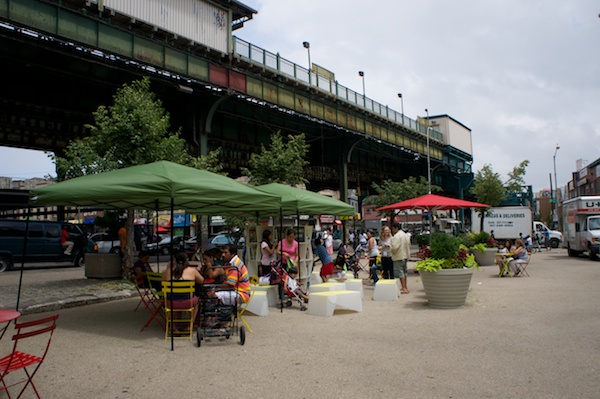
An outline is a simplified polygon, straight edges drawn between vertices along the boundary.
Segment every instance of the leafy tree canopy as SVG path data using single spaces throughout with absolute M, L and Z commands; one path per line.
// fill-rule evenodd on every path
M 514 167 L 512 171 L 508 173 L 508 180 L 505 184 L 506 190 L 508 195 L 517 193 L 521 193 L 524 185 L 525 187 L 525 182 L 524 177 L 526 173 L 526 168 L 529 164 L 529 160 L 523 160 L 519 165 Z
M 373 189 L 377 192 L 377 195 L 370 196 L 365 199 L 363 203 L 368 205 L 373 204 L 378 208 L 398 202 L 406 200 L 427 194 L 429 190 L 428 180 L 421 175 L 418 180 L 413 176 L 410 177 L 400 182 L 395 182 L 391 180 L 385 180 L 382 185 L 375 183 L 372 184 Z M 441 187 L 434 185 L 431 186 L 432 192 L 437 192 L 442 191 Z
M 63 157 L 54 157 L 59 174 L 67 179 L 83 175 L 103 172 L 163 160 L 167 160 L 182 164 L 189 164 L 192 160 L 186 150 L 185 140 L 179 137 L 179 133 L 169 133 L 169 114 L 162 108 L 162 104 L 150 90 L 150 79 L 144 78 L 129 84 L 124 84 L 113 97 L 113 104 L 109 106 L 100 105 L 94 115 L 95 125 L 87 125 L 91 134 L 83 138 L 73 140 L 68 146 Z
M 86 126 L 90 129 L 90 136 L 73 140 L 66 148 L 64 157 L 53 156 L 60 177 L 67 179 L 89 174 L 94 174 L 164 160 L 217 172 L 222 169 L 218 161 L 219 151 L 214 152 L 205 157 L 193 158 L 188 154 L 185 140 L 179 137 L 179 132 L 169 132 L 169 114 L 163 109 L 162 104 L 150 90 L 150 81 L 147 77 L 122 86 L 113 97 L 113 103 L 109 106 L 102 105 L 93 113 L 95 124 Z M 127 231 L 127 244 L 125 250 L 125 260 L 128 271 L 133 261 L 133 210 L 128 210 L 126 227 Z
M 493 172 L 491 165 L 486 164 L 476 174 L 474 182 L 470 191 L 475 197 L 478 202 L 487 204 L 493 207 L 500 205 L 505 200 L 505 189 L 498 173 Z
M 305 159 L 309 146 L 305 143 L 305 134 L 295 135 L 288 135 L 287 142 L 284 142 L 280 132 L 276 132 L 271 137 L 271 143 L 268 149 L 261 145 L 261 152 L 252 154 L 250 160 L 250 168 L 241 168 L 242 173 L 249 177 L 250 184 L 257 185 L 261 185 L 271 183 L 280 183 L 294 186 L 299 184 L 308 183 L 304 176 L 304 167 L 309 163 Z

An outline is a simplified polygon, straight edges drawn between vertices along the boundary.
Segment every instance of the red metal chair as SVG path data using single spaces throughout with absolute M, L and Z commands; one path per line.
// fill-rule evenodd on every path
M 17 398 L 21 397 L 30 384 L 39 399 L 40 396 L 33 382 L 33 378 L 42 364 L 47 354 L 56 325 L 58 315 L 54 315 L 46 318 L 16 324 L 16 333 L 12 338 L 14 342 L 13 350 L 9 355 L 5 356 L 0 359 L 0 391 L 6 391 L 8 397 L 12 398 L 8 389 L 18 384 L 25 383 Z M 21 380 L 7 384 L 7 376 L 13 372 L 22 369 L 27 377 Z M 27 339 L 28 348 L 38 347 L 37 354 L 20 352 L 17 349 L 19 342 Z M 47 342 L 40 337 L 36 342 L 30 342 L 31 337 L 46 335 Z
M 160 319 L 165 320 L 163 312 L 163 304 L 162 280 L 162 276 L 160 273 L 150 272 L 146 272 L 146 278 L 148 285 L 148 289 L 144 292 L 148 294 L 147 300 L 144 304 L 150 315 L 143 327 L 141 328 L 140 333 L 154 321 L 160 326 L 163 332 L 165 328 L 164 323 L 162 323 Z M 142 297 L 140 298 L 143 300 L 146 298 Z
M 132 276 L 132 281 L 139 295 L 140 299 L 134 311 L 137 311 L 142 304 L 146 309 L 150 310 L 149 308 L 154 297 L 151 289 L 148 285 L 147 280 L 144 274 L 137 274 Z

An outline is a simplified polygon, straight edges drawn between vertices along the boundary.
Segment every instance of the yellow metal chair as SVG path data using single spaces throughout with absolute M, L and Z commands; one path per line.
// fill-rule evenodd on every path
M 248 331 L 249 332 L 253 332 L 251 328 L 243 317 L 244 312 L 245 313 L 246 309 L 252 300 L 254 296 L 254 291 L 250 291 L 250 297 L 248 301 L 249 302 L 239 304 L 237 308 L 237 316 L 239 320 L 240 321 L 241 321 Z
M 173 326 L 173 338 L 188 338 L 192 343 L 194 316 L 194 303 L 195 283 L 191 281 L 162 281 L 162 291 L 164 295 L 164 303 L 163 307 L 165 314 L 166 325 L 165 334 L 165 340 L 171 337 L 171 330 Z M 172 307 L 172 302 L 179 301 L 189 300 L 189 307 L 176 308 Z M 185 324 L 187 328 L 182 331 L 174 328 L 176 324 Z

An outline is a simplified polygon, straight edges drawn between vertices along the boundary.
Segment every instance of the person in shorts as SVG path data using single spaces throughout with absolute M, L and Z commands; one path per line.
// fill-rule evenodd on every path
M 391 251 L 395 278 L 398 277 L 401 283 L 401 294 L 407 294 L 410 292 L 407 287 L 407 276 L 408 274 L 407 263 L 410 256 L 410 238 L 400 227 L 400 223 L 394 223 L 392 226 L 392 232 L 393 234 L 391 244 Z
M 320 275 L 323 281 L 323 282 L 327 282 L 330 277 L 334 274 L 334 264 L 332 259 L 330 255 L 327 251 L 320 238 L 316 238 L 314 241 L 315 249 L 315 253 L 321 262 L 322 264 Z

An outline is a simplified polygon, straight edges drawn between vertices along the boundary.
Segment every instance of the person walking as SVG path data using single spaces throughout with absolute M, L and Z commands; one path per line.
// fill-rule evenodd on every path
M 391 250 L 393 265 L 394 277 L 398 277 L 400 279 L 401 287 L 401 294 L 407 294 L 410 292 L 407 287 L 407 273 L 408 275 L 407 263 L 410 256 L 410 238 L 405 232 L 401 230 L 399 223 L 393 223 L 392 228 Z

